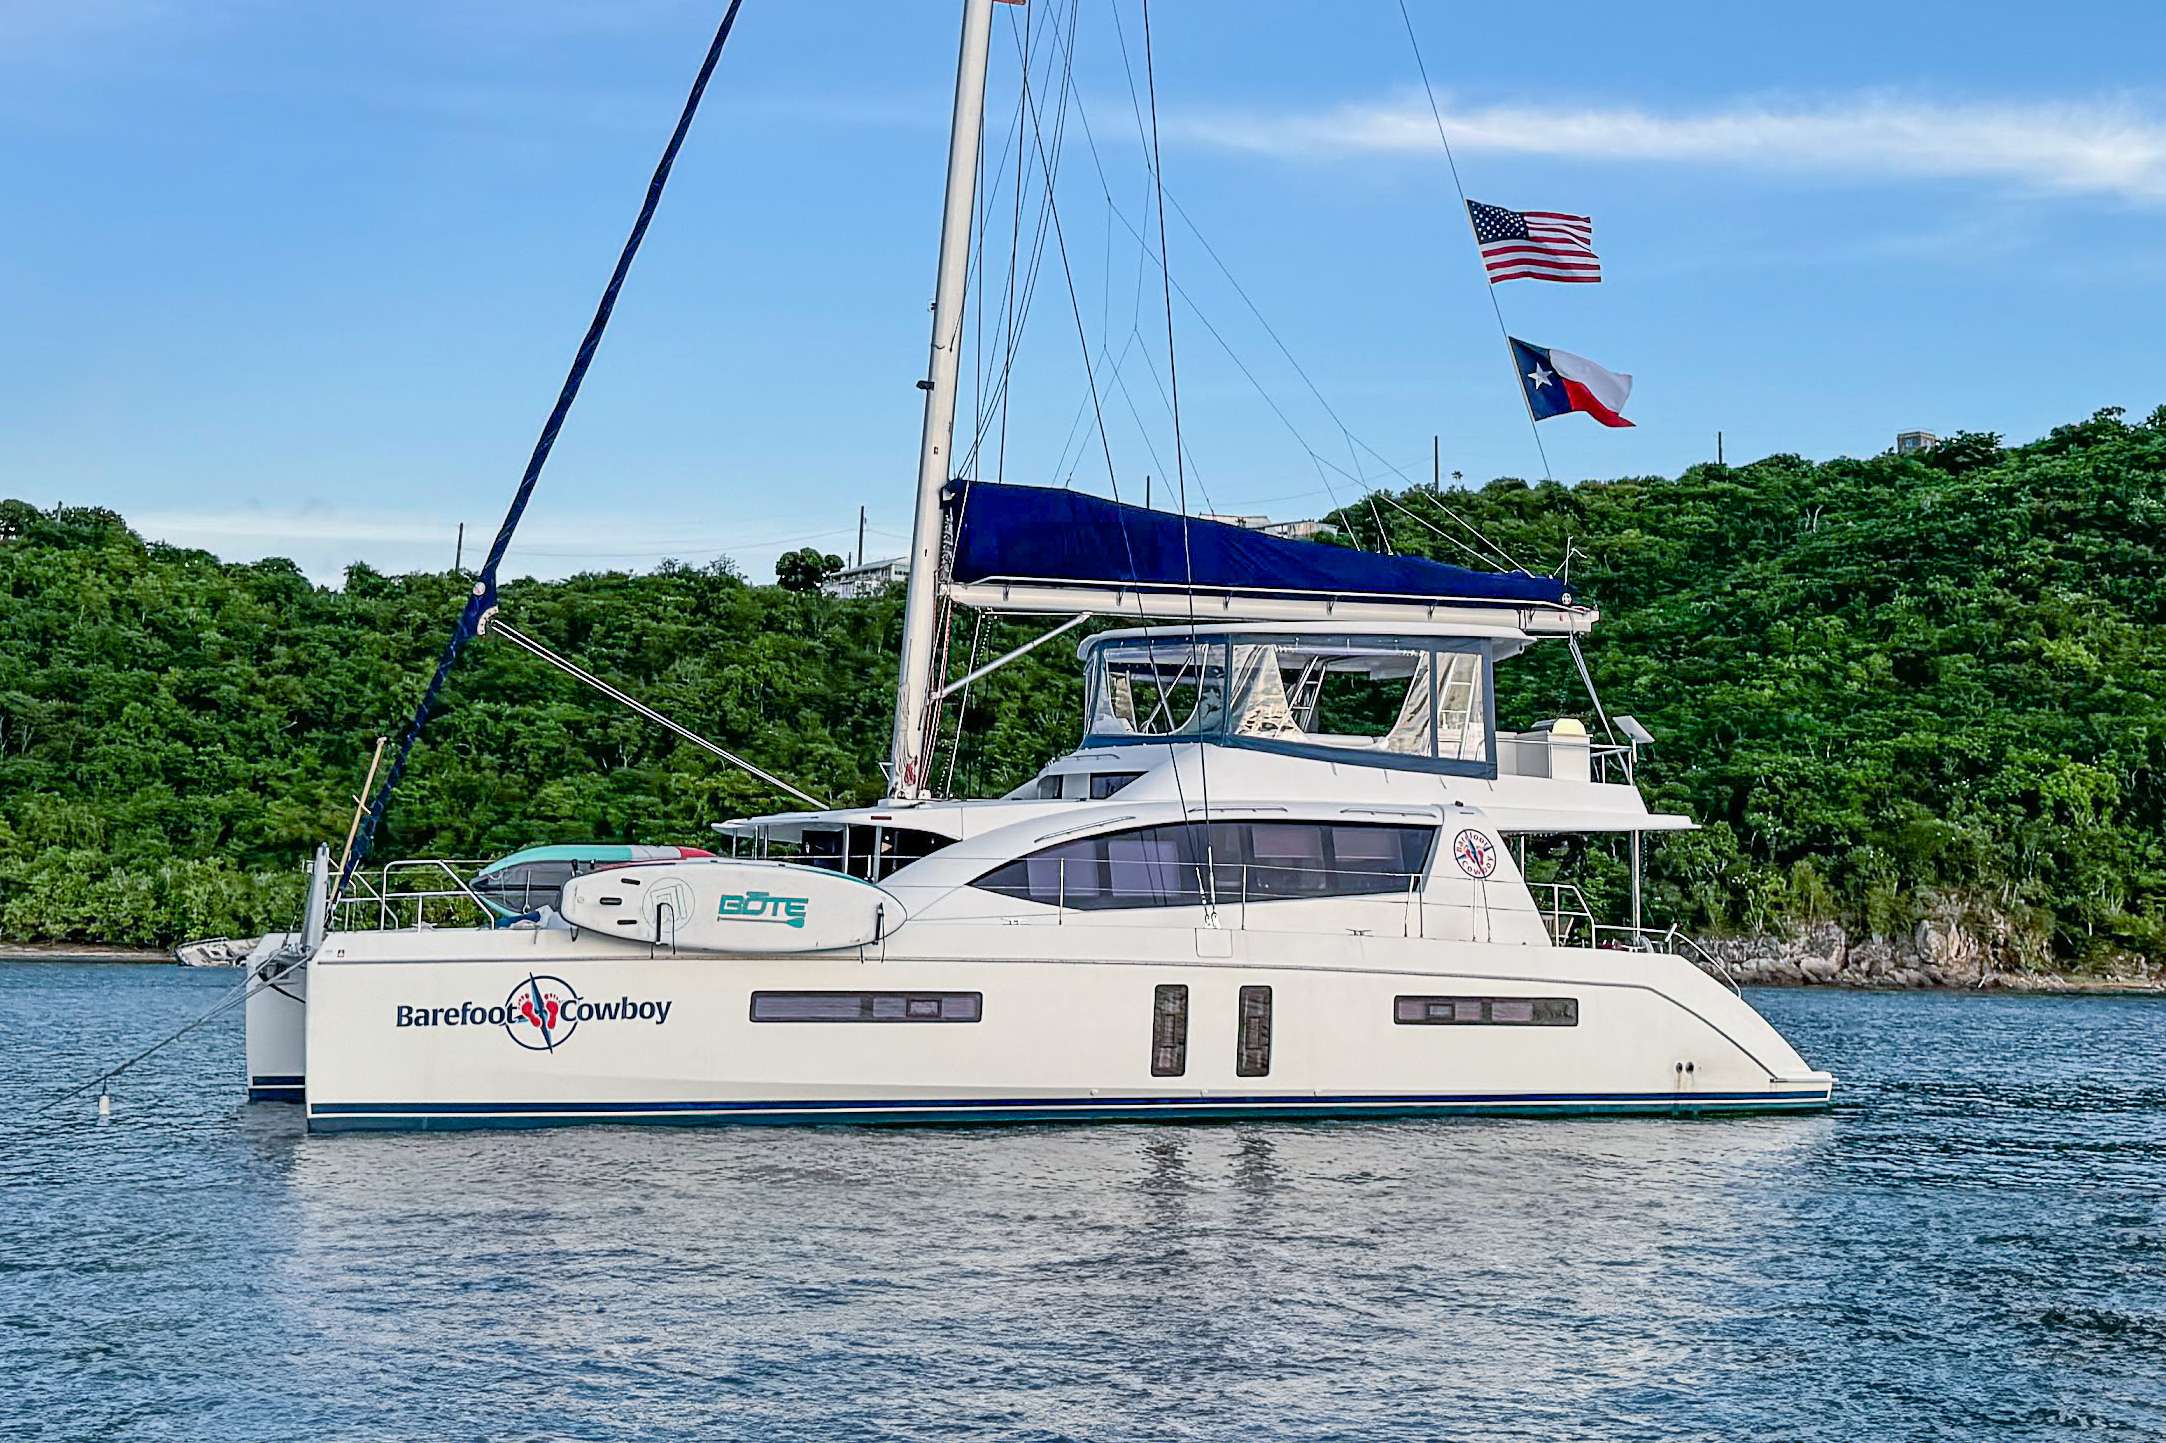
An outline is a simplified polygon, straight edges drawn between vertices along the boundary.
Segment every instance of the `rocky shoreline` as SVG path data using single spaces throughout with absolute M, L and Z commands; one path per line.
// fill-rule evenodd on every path
M 0 962 L 46 961 L 58 962 L 174 963 L 175 959 L 171 951 L 138 946 L 85 943 L 17 943 L 0 941 Z
M 1837 923 L 1826 923 L 1791 936 L 1702 939 L 1698 945 L 1741 985 L 1825 985 L 1880 989 L 1996 990 L 2014 992 L 2166 992 L 2166 967 L 2134 956 L 2112 969 L 2096 973 L 2066 973 L 2025 966 L 2006 944 L 1944 922 L 1924 921 L 1903 937 L 1853 936 Z

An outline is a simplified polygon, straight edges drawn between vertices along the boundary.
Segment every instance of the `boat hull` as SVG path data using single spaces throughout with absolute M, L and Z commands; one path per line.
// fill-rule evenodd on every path
M 656 1126 L 958 1126 L 1105 1122 L 1202 1123 L 1247 1120 L 1336 1120 L 1471 1116 L 1686 1116 L 1824 1111 L 1831 1103 L 1828 1094 L 1765 1092 L 1733 1095 L 1621 1094 L 1305 1098 L 1301 1097 L 1189 1098 L 1145 1097 L 1055 1103 L 1049 1099 L 1020 1099 L 1002 1103 L 909 1100 L 865 1100 L 826 1107 L 796 1101 L 627 1104 L 502 1103 L 364 1104 L 310 1113 L 310 1131 L 443 1131 L 538 1128 L 597 1123 Z
M 1828 1106 L 1832 1089 L 1739 997 L 1680 959 L 1646 954 L 1287 933 L 1076 927 L 999 929 L 1002 956 L 984 957 L 988 928 L 923 928 L 911 953 L 891 947 L 833 956 L 728 957 L 668 952 L 557 932 L 334 934 L 309 967 L 305 1084 L 308 1124 L 313 1131 L 546 1127 L 570 1124 L 961 1124 L 1484 1115 L 1700 1114 L 1811 1110 Z M 1408 1024 L 1405 1012 L 1429 1003 L 1521 1018 L 1535 1002 L 1570 1024 Z M 1160 1015 L 1165 989 L 1182 989 L 1177 1056 Z M 950 1015 L 911 1021 L 901 1010 L 945 1006 Z

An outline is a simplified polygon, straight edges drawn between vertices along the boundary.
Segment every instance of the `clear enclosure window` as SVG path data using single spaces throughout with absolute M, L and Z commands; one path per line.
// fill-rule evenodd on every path
M 1216 735 L 1223 731 L 1226 709 L 1225 646 L 1215 641 L 1188 642 L 1176 639 L 1107 644 L 1098 650 L 1092 689 L 1093 701 L 1090 734 L 1100 736 L 1141 736 L 1164 737 Z
M 1453 760 L 1484 761 L 1490 759 L 1486 700 L 1484 696 L 1481 657 L 1471 653 L 1459 653 L 1446 658 L 1437 689 L 1437 756 Z
M 1492 759 L 1485 650 L 1478 644 L 1355 635 L 1282 635 L 1194 641 L 1179 637 L 1108 643 L 1093 651 L 1089 735 L 1101 739 L 1222 735 L 1250 744 L 1378 753 L 1456 763 L 1486 764 Z

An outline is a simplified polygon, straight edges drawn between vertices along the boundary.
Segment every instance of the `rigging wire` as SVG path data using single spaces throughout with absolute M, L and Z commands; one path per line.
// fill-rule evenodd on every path
M 1176 196 L 1168 194 L 1166 200 L 1217 267 L 1219 271 L 1330 420 L 1338 428 L 1351 449 L 1358 447 L 1405 481 L 1414 484 L 1407 472 L 1353 433 L 1241 283 Z M 1438 502 L 1439 509 L 1503 557 L 1502 550 L 1479 528 L 1451 508 Z M 1326 490 L 1335 509 L 1342 509 L 1336 493 L 1326 478 Z M 1519 570 L 1507 556 L 1505 564 Z
M 1046 164 L 1042 132 L 1037 129 L 1037 106 L 1031 84 L 1034 46 L 1028 21 L 1019 22 L 1010 14 L 1010 33 L 1017 46 L 1020 76 L 1014 133 L 1019 138 L 1027 113 L 1046 178 L 1034 227 L 1031 258 L 1017 299 L 1017 258 L 1021 249 L 1021 217 L 1026 176 L 1026 155 L 1019 144 L 1016 148 L 1016 185 L 1007 282 L 1003 295 L 1003 358 L 995 394 L 980 407 L 970 446 L 954 475 L 975 478 L 982 473 L 982 452 L 996 408 L 999 420 L 995 479 L 1003 477 L 1010 390 L 1021 340 L 1042 270 L 1049 223 L 1057 223 L 1054 199 L 1072 81 L 1072 33 L 1080 14 L 1080 0 L 1069 8 L 1070 44 L 1058 46 L 1060 11 L 1056 0 L 1043 33 L 1053 34 L 1056 43 L 1048 46 L 1047 73 L 1049 85 L 1055 57 L 1063 59 L 1057 91 L 1060 107 L 1055 126 L 1052 164 Z M 942 600 L 936 629 L 940 641 L 933 665 L 937 697 L 942 695 L 952 648 L 953 604 Z M 929 712 L 924 736 L 928 755 L 936 753 L 942 725 L 940 706 Z M 956 503 L 956 526 L 967 512 L 970 494 L 966 486 Z M 943 569 L 950 560 L 946 549 L 954 541 L 943 516 Z M 1074 305 L 1074 285 L 1062 242 L 1062 264 Z M 961 736 L 957 731 L 954 745 L 959 751 Z M 990 305 L 977 308 L 981 319 Z M 983 174 L 982 144 L 978 163 Z M 983 263 L 981 226 L 980 277 Z
M 1048 177 L 1047 195 L 1054 235 L 1090 392 L 1090 403 L 1114 501 L 1119 502 L 1118 479 L 1097 382 L 1096 369 L 1091 360 L 1087 334 L 1052 183 L 1054 169 L 1047 159 L 1042 119 L 1034 103 L 1030 117 L 1033 142 L 1039 154 L 1041 171 Z M 1121 537 L 1131 578 L 1137 575 L 1138 569 L 1124 514 L 1120 520 Z M 1177 764 L 1172 771 L 1172 779 L 1184 819 L 1188 811 L 1185 787 Z M 1147 603 L 1140 589 L 1135 593 L 1139 622 L 1148 623 Z M 1202 675 L 1198 675 L 1198 707 L 1203 699 Z M 1169 756 L 1177 740 L 1169 735 Z M 1063 105 L 1071 98 L 1064 92 Z M 1056 127 L 1056 136 L 1065 133 Z M 1193 592 L 1189 601 L 1193 610 Z M 1071 69 L 1073 51 L 1069 52 Z M 1186 526 L 1184 507 L 1184 538 Z
M 779 778 L 646 705 L 511 626 L 498 611 L 486 619 L 484 633 L 499 636 L 664 729 L 816 809 L 827 810 L 829 804 Z
M 1472 221 L 1466 191 L 1453 155 L 1406 1 L 1398 0 L 1398 6 L 1436 128 L 1461 204 L 1461 214 L 1468 219 L 1471 235 Z M 1576 633 L 1567 636 L 1572 657 L 1592 700 L 1606 735 L 1614 742 L 1614 734 L 1596 689 Z M 1511 362 L 1517 388 L 1525 405 L 1531 433 L 1542 462 L 1545 480 L 1553 482 L 1554 477 L 1531 402 L 1527 400 L 1524 385 L 1518 383 L 1516 357 Z M 1485 286 L 1508 357 L 1512 355 L 1510 336 L 1495 289 L 1484 275 Z
M 1063 487 L 1072 484 L 1075 467 L 1080 465 L 1088 447 L 1089 433 L 1083 426 L 1084 419 L 1090 412 L 1090 400 L 1087 394 L 1079 403 L 1050 474 L 1063 477 Z M 1113 357 L 1108 375 L 1117 380 L 1130 352 L 1140 339 L 1140 328 L 1130 330 L 1119 356 Z M 1101 347 L 1097 368 L 1105 369 L 1110 347 L 1110 341 Z M 1074 453 L 1073 464 L 1070 458 L 1071 449 Z
M 1461 215 L 1472 224 L 1467 195 L 1447 134 L 1407 5 L 1405 0 L 1398 0 L 1398 6 L 1435 126 L 1461 205 Z M 1509 360 L 1512 356 L 1509 330 L 1504 319 L 1494 286 L 1484 275 L 1484 284 Z M 1527 413 L 1531 434 L 1542 462 L 1545 480 L 1554 479 L 1536 418 L 1529 403 Z M 1519 384 L 1522 402 L 1526 404 L 1525 387 Z M 1511 359 L 1510 363 L 1516 377 L 1516 359 Z
M 1388 533 L 1377 505 L 1376 499 L 1379 492 L 1372 490 L 1368 496 L 1368 501 L 1372 522 L 1377 527 L 1379 546 L 1387 556 L 1395 554 L 1391 546 Z
M 1103 415 L 1102 399 L 1098 388 L 1095 368 L 1091 363 L 1087 334 L 1065 242 L 1064 231 L 1053 192 L 1051 179 L 1056 170 L 1047 156 L 1043 127 L 1037 107 L 1033 102 L 1029 118 L 1033 142 L 1039 156 L 1041 172 L 1048 177 L 1048 203 L 1057 252 L 1061 263 L 1078 342 L 1084 359 L 1089 398 L 1109 482 L 1115 501 L 1119 500 L 1117 472 Z M 1133 552 L 1124 525 L 1123 538 L 1132 576 L 1136 571 Z
M 1173 408 L 1166 381 L 1159 376 L 1149 348 L 1145 348 L 1138 353 L 1138 358 L 1151 378 L 1161 407 L 1171 418 Z M 1192 447 L 1182 444 L 1189 476 L 1196 480 L 1206 511 L 1215 513 L 1218 508 L 1203 477 L 1201 467 L 1196 458 Z M 1165 470 L 1160 462 L 1157 475 Z M 1139 416 L 1136 421 L 1140 428 L 1143 424 Z M 1156 462 L 1156 450 L 1152 447 L 1153 457 Z
M 1590 699 L 1594 706 L 1606 737 L 1614 744 L 1616 736 L 1599 695 L 1582 651 L 1577 633 L 1568 633 L 1567 638 L 1568 647 Z
M 966 723 L 972 682 L 976 676 L 981 645 L 988 615 L 985 611 L 978 611 L 976 616 L 964 680 L 958 703 L 954 735 L 943 785 L 944 795 L 954 797 L 954 780 Z
M 159 1051 L 229 1012 L 258 993 L 285 979 L 298 964 L 291 963 L 274 973 L 267 972 L 260 978 L 250 978 L 239 985 L 204 1012 L 125 1061 L 52 1098 L 30 1112 L 33 1117 L 50 1111 L 65 1102 L 110 1081 Z
M 976 255 L 969 272 L 972 277 L 984 276 L 985 246 L 991 223 L 991 210 L 1000 198 L 1009 155 L 1019 141 L 1022 119 L 1020 99 L 1004 131 L 1002 152 L 992 167 L 986 165 L 987 152 L 984 127 L 980 126 L 977 165 L 979 176 L 991 176 L 991 184 L 975 187 L 974 216 Z M 994 405 L 984 397 L 994 351 L 984 346 L 984 317 L 996 308 L 989 304 L 971 308 L 975 330 L 974 353 L 973 436 L 983 437 Z M 974 463 L 957 467 L 959 474 L 976 475 Z
M 1425 517 L 1405 506 L 1387 492 L 1379 492 L 1386 503 L 1420 524 L 1427 527 L 1441 539 L 1457 547 L 1480 565 L 1485 567 L 1493 563 L 1492 558 L 1485 556 L 1464 542 L 1444 531 Z M 1507 556 L 1506 565 L 1512 566 Z
M 1331 461 L 1309 442 L 1296 423 L 1185 285 L 1173 278 L 1173 291 L 1275 416 L 1311 463 L 1333 510 L 1344 510 L 1346 503 L 1331 480 L 1334 473 L 1367 492 L 1372 486 L 1358 459 L 1364 452 L 1411 489 L 1420 486 L 1408 470 L 1353 432 L 1194 217 L 1176 195 L 1166 190 L 1148 151 L 1149 137 L 1141 87 L 1136 84 L 1132 54 L 1126 40 L 1118 0 L 1110 7 L 1140 145 L 1144 147 L 1147 188 L 1144 207 L 1146 222 L 1163 219 L 1157 211 L 1168 208 L 1202 247 L 1216 269 L 1349 446 L 1353 469 Z M 1072 97 L 1107 209 L 1107 261 L 1102 282 L 1102 307 L 1110 311 L 1111 296 L 1110 231 L 1116 220 L 1136 242 L 1139 264 L 1135 305 L 1139 307 L 1145 264 L 1157 265 L 1157 257 L 1144 233 L 1117 202 L 1083 97 L 1079 92 Z M 1084 419 L 1092 413 L 1089 395 L 1080 400 L 1050 474 L 1071 485 L 1074 478 L 1071 460 Z M 1481 528 L 1439 498 L 1432 498 L 1433 508 L 1495 555 L 1508 569 L 1522 570 Z M 1063 82 L 1071 75 L 1075 63 L 1072 15 L 1068 37 L 1056 26 L 1042 30 L 1062 52 Z M 1091 374 L 1102 382 L 1112 346 L 1110 327 L 1102 324 L 1102 343 Z M 1110 374 L 1116 378 L 1139 332 L 1133 316 L 1129 337 Z M 1149 446 L 1148 432 L 1130 397 L 1131 415 Z M 1169 401 L 1153 370 L 1154 384 L 1159 384 L 1161 405 Z M 1192 470 L 1195 459 L 1192 450 L 1186 450 L 1186 459 Z M 1470 551 L 1484 567 L 1492 562 Z M 1382 527 L 1371 503 L 1372 520 Z M 1205 487 L 1206 505 L 1215 505 Z M 1011 349 L 1007 368 L 1015 364 Z
M 984 343 L 983 307 L 972 307 L 969 312 L 973 329 L 972 360 L 972 413 L 974 430 L 982 426 L 987 359 Z M 990 200 L 981 189 L 973 194 L 974 257 L 969 266 L 969 275 L 982 275 Z M 986 172 L 986 135 L 981 124 L 978 136 L 975 166 L 980 175 Z M 957 470 L 960 475 L 972 476 L 976 474 L 974 453 Z
M 266 960 L 261 969 L 250 974 L 204 1012 L 117 1065 L 56 1096 L 31 1111 L 30 1116 L 39 1116 L 96 1086 L 107 1092 L 111 1081 L 143 1061 L 247 1001 L 263 990 L 276 990 L 289 997 L 296 996 L 279 985 L 303 965 L 307 957 L 295 949 L 307 930 L 310 903 L 315 896 L 313 882 L 307 895 L 297 907 L 294 925 L 290 930 L 292 940 Z
M 1138 434 L 1151 460 L 1154 469 L 1153 474 L 1166 474 L 1168 470 L 1156 446 L 1150 430 L 1141 415 L 1125 376 L 1116 371 L 1113 380 L 1137 429 Z M 1165 392 L 1160 388 L 1159 397 L 1161 404 L 1165 404 Z M 1157 378 L 1153 370 L 1154 383 Z M 1147 354 L 1144 358 L 1148 366 Z
M 1140 0 L 1146 79 L 1149 88 L 1151 169 L 1157 192 L 1157 213 L 1162 300 L 1165 319 L 1169 386 L 1178 497 L 1182 521 L 1182 547 L 1188 609 L 1191 660 L 1197 653 L 1197 622 L 1182 430 L 1169 254 L 1167 244 L 1150 7 L 1150 0 Z M 1196 749 L 1203 820 L 1205 866 L 1202 891 L 1207 899 L 1207 924 L 1216 926 L 1216 871 L 1210 815 L 1208 745 L 1200 741 Z M 1220 687 L 1228 693 L 1221 701 L 1222 718 L 1231 703 L 1231 649 L 1229 645 Z M 1198 661 L 1196 708 L 1202 714 L 1209 675 L 1207 665 Z
M 1005 317 L 1003 329 L 1008 365 L 1004 367 L 1004 377 L 1011 365 L 1020 340 L 1015 310 L 1017 272 L 1022 226 L 1026 158 L 1022 146 L 1015 149 L 1016 172 L 1006 288 L 1004 297 Z M 1019 80 L 1021 95 L 1019 106 L 1027 106 L 1031 79 L 1030 47 L 1034 13 L 1026 6 L 1020 20 L 1010 11 L 1010 31 L 1020 30 L 1017 41 L 1023 59 Z M 1004 479 L 1011 388 L 1004 384 L 999 390 L 999 417 L 995 472 L 996 479 Z
M 1163 190 L 1162 180 L 1145 159 L 1163 201 L 1182 222 L 1341 435 L 1355 459 L 1353 472 L 1327 459 L 1306 438 L 1282 406 L 1187 288 L 1176 279 L 1172 284 L 1177 295 L 1290 434 L 1316 470 L 1333 510 L 1346 509 L 1328 473 L 1335 472 L 1364 490 L 1370 489 L 1367 476 L 1360 474 L 1359 452 L 1365 452 L 1412 488 L 1419 484 L 1406 470 L 1352 431 L 1176 194 Z M 1137 242 L 1139 258 L 1156 263 L 1145 237 L 1116 202 L 1085 106 L 1079 94 L 1076 101 L 1078 118 L 1096 170 L 1110 220 L 1117 219 Z M 1519 569 L 1482 530 L 1450 506 L 1432 497 L 1436 508 L 1505 560 L 1508 569 Z M 1137 95 L 1124 41 L 1122 51 L 1132 98 Z M 1117 2 L 1113 10 L 1117 33 L 1122 35 Z M 1135 99 L 1140 137 L 1142 129 L 1140 98 Z M 1064 464 L 1069 446 L 1065 442 L 1060 453 Z
M 1002 311 L 1013 315 L 1013 323 L 1004 327 L 1003 358 L 996 387 L 981 409 L 961 473 L 977 475 L 980 450 L 993 431 L 996 414 L 1004 429 L 1008 395 L 1023 333 L 1042 272 L 1049 219 L 1050 193 L 1040 198 L 1033 228 L 1032 255 L 1022 279 L 1020 300 L 1003 300 Z M 1028 43 L 1011 13 L 1011 34 L 1016 36 L 1026 84 L 1019 90 L 1016 129 L 1020 133 L 1026 109 L 1035 110 L 1026 78 L 1034 63 Z M 1056 121 L 1053 174 L 1057 178 L 1062 147 L 1060 143 L 1069 91 L 1072 87 L 1072 67 L 1063 65 L 1059 88 L 1061 111 Z M 1019 248 L 1020 226 L 1011 251 L 1009 295 L 1013 291 L 1014 250 Z M 1057 20 L 1044 27 L 1058 40 Z M 1050 85 L 1053 63 L 1049 56 L 1046 84 Z M 1023 171 L 1024 156 L 1017 153 L 1017 172 Z M 1071 30 L 1080 10 L 1071 10 Z M 1057 54 L 1066 54 L 1056 45 L 1047 47 Z M 997 177 L 993 189 L 997 195 L 1001 180 Z
M 640 209 L 555 402 L 532 451 L 521 480 L 445 649 L 401 740 L 398 751 L 331 893 L 340 897 L 355 870 L 365 861 L 414 747 L 466 642 L 476 635 L 484 617 L 496 604 L 497 573 L 603 336 L 624 283 L 653 218 L 679 152 L 744 1 L 730 0 L 701 64 L 668 141 L 652 175 Z

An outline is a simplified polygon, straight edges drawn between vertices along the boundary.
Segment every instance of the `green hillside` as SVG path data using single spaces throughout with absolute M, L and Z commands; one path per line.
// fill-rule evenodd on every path
M 2081 965 L 2166 952 L 2166 666 L 2149 641 L 2166 615 L 2166 407 L 2136 426 L 2109 411 L 2019 448 L 1962 436 L 1920 460 L 1769 460 L 1664 478 L 1407 493 L 1338 518 L 1362 543 L 1463 561 L 1447 506 L 1534 570 L 1555 567 L 1571 541 L 1574 591 L 1606 612 L 1586 652 L 1611 709 L 1637 715 L 1659 739 L 1643 774 L 1658 802 L 1709 824 L 1651 849 L 1655 910 L 1705 930 L 1761 930 L 1828 918 L 1893 933 L 1925 909 L 1960 909 L 2039 959 Z M 227 565 L 204 553 L 142 543 L 114 513 L 0 502 L 0 938 L 143 941 L 286 924 L 295 908 L 297 860 L 314 841 L 341 837 L 375 736 L 404 724 L 467 583 L 451 574 L 388 577 L 356 565 L 338 591 L 313 586 L 288 562 Z M 744 581 L 718 566 L 505 586 L 505 616 L 600 674 L 817 794 L 858 801 L 878 794 L 899 628 L 897 597 L 845 601 Z M 472 646 L 411 766 L 378 854 L 485 857 L 539 840 L 701 841 L 708 821 L 784 804 L 756 782 L 604 702 L 506 644 Z M 1056 643 L 973 689 L 954 781 L 960 792 L 1003 791 L 1069 742 L 1079 723 L 1072 649 Z M 1587 712 L 1567 654 L 1548 646 L 1500 670 L 1503 721 Z M 1622 871 L 1610 849 L 1550 853 L 1614 902 Z M 1027 632 L 962 618 L 951 640 L 957 656 L 1005 648 Z

